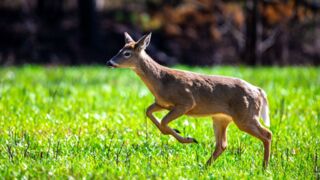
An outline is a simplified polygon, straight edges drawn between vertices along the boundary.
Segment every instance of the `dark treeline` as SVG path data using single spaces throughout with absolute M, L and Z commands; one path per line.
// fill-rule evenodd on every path
M 138 0 L 134 1 L 120 0 L 46 0 L 5 0 L 0 2 L 0 65 L 12 65 L 28 63 L 77 65 L 78 64 L 102 64 L 123 46 L 123 32 L 127 31 L 134 37 L 138 37 L 147 32 L 153 31 L 151 46 L 148 50 L 153 57 L 163 64 L 169 65 L 179 63 L 194 65 L 232 64 L 263 65 L 320 65 L 320 2 L 315 0 L 256 0 L 234 1 L 210 0 L 175 0 L 171 1 L 159 0 Z

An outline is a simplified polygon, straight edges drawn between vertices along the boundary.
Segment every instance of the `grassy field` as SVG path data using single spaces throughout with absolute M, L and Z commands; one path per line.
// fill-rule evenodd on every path
M 24 66 L 18 67 L 0 68 L 0 177 L 9 179 L 13 177 L 22 178 L 74 178 L 85 177 L 89 178 L 126 179 L 139 178 L 191 179 L 224 178 L 259 179 L 263 178 L 284 179 L 319 179 L 320 175 L 320 68 L 259 68 L 235 67 L 195 68 L 179 67 L 201 73 L 233 76 L 242 78 L 264 89 L 268 94 L 271 111 L 271 129 L 273 133 L 272 153 L 270 165 L 267 170 L 262 170 L 263 147 L 260 141 L 242 132 L 232 123 L 228 130 L 228 148 L 211 167 L 205 169 L 204 164 L 214 150 L 214 138 L 211 118 L 192 118 L 184 116 L 169 125 L 178 129 L 185 135 L 196 138 L 200 144 L 181 145 L 173 137 L 161 135 L 160 131 L 147 119 L 144 112 L 147 106 L 153 102 L 153 97 L 134 73 L 128 70 L 110 69 L 103 67 L 52 67 Z M 158 113 L 160 118 L 165 113 Z

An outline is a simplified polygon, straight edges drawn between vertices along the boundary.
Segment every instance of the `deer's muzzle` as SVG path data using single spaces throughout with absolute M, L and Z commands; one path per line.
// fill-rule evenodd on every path
M 108 65 L 106 66 L 113 67 L 117 67 L 118 64 L 114 62 L 111 60 L 106 63 Z

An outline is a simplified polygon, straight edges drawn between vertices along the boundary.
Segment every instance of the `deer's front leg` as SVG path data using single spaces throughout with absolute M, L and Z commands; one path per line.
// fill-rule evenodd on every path
M 147 117 L 156 125 L 159 130 L 161 130 L 161 128 L 160 124 L 157 119 L 153 116 L 153 113 L 156 112 L 163 110 L 163 108 L 157 104 L 155 103 L 154 103 L 148 107 L 146 113 Z
M 164 110 L 162 107 L 155 103 L 151 104 L 147 109 L 146 114 L 148 118 L 152 121 L 163 134 L 166 134 L 166 132 L 161 130 L 164 128 L 161 128 L 161 126 L 158 120 L 154 117 L 153 113 L 156 112 Z M 176 129 L 173 130 L 176 131 L 178 133 L 179 133 L 181 132 Z
M 160 127 L 162 129 L 161 132 L 166 132 L 163 134 L 169 134 L 175 137 L 179 142 L 184 143 L 199 143 L 193 138 L 186 137 L 188 138 L 186 138 L 179 135 L 178 132 L 173 129 L 172 129 L 168 126 L 168 122 L 169 123 L 174 120 L 186 113 L 189 109 L 190 108 L 184 107 L 180 107 L 178 106 L 173 109 L 163 118 L 161 122 Z

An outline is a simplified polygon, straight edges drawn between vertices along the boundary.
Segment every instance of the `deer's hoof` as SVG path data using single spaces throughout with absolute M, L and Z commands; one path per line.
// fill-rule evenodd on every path
M 181 132 L 177 129 L 173 129 L 176 133 L 180 134 Z
M 194 143 L 198 144 L 198 141 L 196 139 L 192 138 Z
M 198 141 L 196 139 L 188 137 L 187 139 L 191 141 L 193 143 L 199 144 L 198 143 Z

